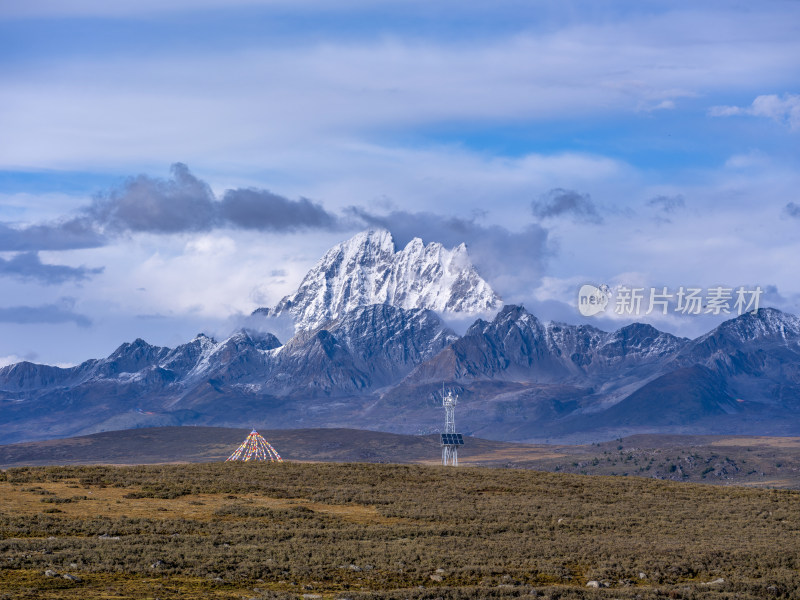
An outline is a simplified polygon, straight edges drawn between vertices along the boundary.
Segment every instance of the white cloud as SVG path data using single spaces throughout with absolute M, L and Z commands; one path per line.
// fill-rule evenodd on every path
M 644 108 L 645 111 L 650 112 L 661 110 L 674 110 L 677 106 L 675 101 L 670 99 L 671 100 L 663 100 L 654 105 L 648 106 Z
M 800 40 L 770 13 L 756 16 L 732 11 L 677 11 L 592 25 L 575 24 L 544 32 L 523 31 L 517 35 L 448 41 L 393 37 L 320 42 L 304 45 L 263 45 L 192 55 L 177 51 L 141 57 L 102 55 L 89 59 L 68 55 L 6 72 L 0 94 L 0 128 L 4 133 L 0 166 L 71 168 L 91 164 L 114 169 L 126 164 L 153 165 L 184 161 L 196 168 L 269 167 L 278 170 L 303 158 L 312 146 L 322 159 L 337 155 L 343 143 L 391 139 L 395 132 L 438 124 L 509 124 L 563 119 L 615 117 L 640 111 L 675 109 L 677 99 L 717 93 L 731 86 L 786 85 L 786 75 L 800 66 Z M 781 107 L 769 102 L 754 109 L 774 115 Z M 771 27 L 770 37 L 750 33 Z M 704 28 L 702 40 L 695 34 Z
M 708 113 L 713 117 L 726 117 L 742 115 L 747 115 L 768 118 L 786 126 L 793 131 L 800 130 L 800 94 L 792 94 L 786 93 L 780 96 L 774 94 L 757 96 L 750 106 L 745 107 L 731 106 L 713 106 Z
M 602 156 L 577 153 L 562 153 L 550 155 L 533 153 L 517 157 L 494 157 L 460 147 L 390 148 L 364 144 L 351 144 L 327 163 L 321 164 L 311 155 L 311 164 L 319 169 L 297 165 L 298 172 L 307 172 L 309 181 L 304 192 L 292 192 L 318 198 L 325 198 L 326 204 L 339 207 L 373 202 L 412 210 L 429 211 L 434 205 L 437 212 L 468 217 L 473 209 L 489 210 L 491 220 L 515 228 L 530 220 L 530 200 L 551 189 L 568 185 L 581 189 L 626 178 L 631 175 L 631 168 L 622 161 Z M 349 170 L 348 165 L 359 165 L 356 170 Z
M 156 175 L 176 161 L 186 162 L 221 195 L 227 187 L 267 187 L 290 197 L 306 196 L 335 212 L 354 204 L 385 214 L 393 209 L 466 218 L 485 211 L 479 222 L 521 232 L 532 220 L 530 202 L 555 187 L 591 195 L 604 219 L 603 227 L 561 221 L 547 224 L 558 253 L 548 259 L 540 289 L 530 291 L 531 301 L 565 310 L 575 280 L 613 281 L 634 270 L 647 285 L 679 285 L 687 280 L 774 283 L 796 299 L 797 220 L 781 218 L 800 185 L 792 157 L 768 147 L 747 153 L 762 140 L 738 140 L 723 168 L 660 171 L 660 151 L 676 157 L 683 142 L 699 154 L 706 148 L 705 131 L 690 131 L 700 103 L 731 103 L 730 96 L 791 88 L 800 64 L 800 38 L 795 34 L 799 4 L 764 2 L 757 10 L 733 8 L 728 4 L 663 5 L 630 11 L 624 3 L 590 22 L 583 11 L 554 2 L 547 9 L 553 18 L 518 25 L 512 34 L 481 29 L 479 36 L 439 35 L 399 28 L 382 37 L 376 32 L 328 35 L 323 26 L 314 36 L 248 39 L 246 48 L 227 38 L 222 46 L 214 36 L 197 52 L 187 36 L 181 48 L 164 38 L 143 54 L 127 46 L 65 53 L 45 50 L 3 63 L 0 91 L 0 169 L 29 171 L 37 168 Z M 93 328 L 25 329 L 4 326 L 0 354 L 25 354 L 21 346 L 79 354 L 80 359 L 106 354 L 118 343 L 141 334 L 156 343 L 176 345 L 203 328 L 229 323 L 228 318 L 274 302 L 293 289 L 311 264 L 346 232 L 287 236 L 217 229 L 201 235 L 130 235 L 102 248 L 42 254 L 50 263 L 106 266 L 102 276 L 54 290 L 12 282 L 3 288 L 7 305 L 43 304 L 67 294 L 78 299 L 82 313 L 92 314 Z M 288 5 L 288 0 L 196 0 L 123 2 L 32 0 L 2 4 L 0 18 L 148 16 L 167 33 L 172 25 L 158 19 L 162 11 Z M 87 198 L 0 194 L 0 221 L 36 222 L 51 220 L 87 204 Z M 797 129 L 797 95 L 760 96 L 749 106 L 718 106 L 717 116 L 749 115 L 772 119 Z M 656 221 L 646 199 L 685 197 L 685 207 Z M 631 135 L 645 154 L 657 146 L 652 162 L 639 169 L 625 162 Z M 333 5 L 319 0 L 294 0 L 304 9 Z M 324 10 L 345 10 L 367 2 L 346 0 Z M 487 150 L 498 140 L 514 147 L 508 152 Z M 646 139 L 647 123 L 668 124 Z M 503 10 L 466 2 L 465 10 Z M 494 131 L 514 131 L 504 139 Z
M 36 354 L 24 356 L 20 356 L 13 354 L 12 355 L 0 356 L 0 368 L 25 361 L 36 362 Z M 63 368 L 67 368 L 75 366 L 75 363 L 66 362 L 51 363 L 55 366 Z
M 0 368 L 26 360 L 26 359 L 13 354 L 6 356 L 0 356 Z
M 746 114 L 746 110 L 739 107 L 733 106 L 714 106 L 709 109 L 709 115 L 713 117 L 725 117 Z
M 770 158 L 763 152 L 757 150 L 753 150 L 747 153 L 732 155 L 726 161 L 724 166 L 729 169 L 738 169 L 761 168 L 768 167 L 770 163 Z
M 237 247 L 235 240 L 228 236 L 208 235 L 200 235 L 188 241 L 185 247 L 185 253 L 217 258 L 222 257 L 228 257 L 236 252 Z
M 144 234 L 133 235 L 105 248 L 82 252 L 82 256 L 104 257 L 109 265 L 103 276 L 85 284 L 83 295 L 106 305 L 104 312 L 140 315 L 161 315 L 180 320 L 185 317 L 223 320 L 236 313 L 248 314 L 257 307 L 275 303 L 294 288 L 308 269 L 326 249 L 347 235 L 321 232 L 287 235 L 220 230 L 211 234 L 190 234 L 168 237 Z M 272 274 L 276 267 L 282 268 L 287 274 L 279 278 Z

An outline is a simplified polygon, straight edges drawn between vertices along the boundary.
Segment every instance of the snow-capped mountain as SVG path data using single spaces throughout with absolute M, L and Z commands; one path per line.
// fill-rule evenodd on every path
M 314 331 L 301 331 L 283 346 L 273 334 L 241 329 L 220 343 L 203 334 L 173 349 L 151 345 L 140 339 L 120 345 L 108 358 L 90 360 L 69 369 L 23 362 L 0 368 L 0 442 L 42 437 L 41 430 L 54 436 L 149 425 L 181 424 L 189 422 L 237 424 L 241 419 L 261 422 L 268 414 L 271 423 L 300 418 L 295 411 L 310 407 L 309 401 L 317 402 L 316 413 L 333 397 L 364 395 L 402 379 L 418 364 L 429 359 L 458 338 L 433 311 L 422 309 L 407 310 L 387 305 L 374 304 L 353 309 Z
M 288 313 L 293 317 L 298 330 L 312 330 L 355 308 L 377 304 L 383 304 L 405 309 L 427 309 L 442 313 L 455 313 L 474 315 L 498 310 L 503 302 L 484 279 L 475 270 L 464 243 L 450 250 L 435 242 L 425 245 L 420 238 L 414 238 L 401 250 L 397 252 L 391 235 L 388 231 L 380 229 L 364 231 L 330 249 L 307 274 L 294 294 L 285 297 L 273 308 L 260 308 L 253 313 L 276 316 Z
M 313 329 L 301 329 L 284 344 L 271 334 L 242 329 L 220 342 L 202 334 L 175 349 L 153 346 L 140 339 L 122 345 L 106 358 L 90 360 L 70 369 L 24 362 L 0 368 L 0 443 L 147 426 L 194 424 L 199 425 L 293 427 L 356 427 L 408 433 L 430 430 L 440 422 L 442 384 L 459 393 L 462 431 L 489 438 L 523 441 L 608 439 L 639 432 L 774 435 L 800 435 L 800 319 L 774 309 L 763 309 L 729 320 L 694 341 L 677 337 L 636 322 L 610 333 L 590 326 L 541 321 L 520 306 L 506 305 L 490 320 L 477 319 L 461 338 L 448 328 L 435 311 L 419 308 L 406 309 L 375 302 L 353 307 Z M 386 265 L 384 285 L 401 270 L 393 265 L 407 259 L 418 266 L 426 261 L 407 258 L 415 252 L 424 256 L 428 247 L 412 243 L 408 256 L 392 250 L 389 238 L 377 231 L 362 235 L 361 251 L 349 254 L 371 274 L 351 279 L 372 284 L 378 265 Z M 432 252 L 449 256 L 448 261 L 429 260 L 432 269 L 445 267 L 457 252 L 434 247 Z M 406 298 L 412 287 L 394 286 L 393 297 Z M 329 272 L 348 272 L 341 264 Z M 373 261 L 361 260 L 372 251 Z

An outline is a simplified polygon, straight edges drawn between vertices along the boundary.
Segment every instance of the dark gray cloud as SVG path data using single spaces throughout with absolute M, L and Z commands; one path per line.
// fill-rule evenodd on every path
M 540 200 L 531 202 L 531 208 L 534 215 L 541 219 L 554 218 L 564 216 L 571 216 L 573 220 L 578 221 L 598 224 L 604 222 L 589 194 L 581 194 L 577 191 L 560 188 L 554 188 L 542 196 Z
M 220 204 L 220 215 L 222 220 L 237 227 L 251 229 L 285 231 L 303 228 L 332 229 L 337 225 L 337 219 L 320 205 L 304 198 L 294 201 L 265 190 L 251 189 L 227 190 Z
M 0 223 L 0 251 L 29 251 L 50 250 L 54 251 L 102 247 L 108 241 L 97 231 L 90 220 L 84 217 L 79 217 L 54 223 L 36 225 L 25 227 L 14 227 L 7 223 Z
M 24 280 L 32 280 L 49 285 L 63 283 L 69 281 L 79 281 L 88 279 L 92 276 L 103 272 L 103 268 L 72 267 L 64 265 L 43 264 L 37 252 L 22 252 L 9 259 L 0 258 L 0 276 L 9 276 Z
M 224 226 L 269 231 L 293 231 L 299 229 L 331 229 L 337 226 L 337 218 L 320 205 L 305 198 L 293 200 L 262 190 L 249 188 L 228 190 L 219 201 L 206 183 L 194 176 L 185 164 L 176 163 L 171 166 L 171 179 L 162 179 L 141 175 L 127 180 L 121 188 L 98 195 L 86 213 L 99 226 L 117 232 L 130 231 L 134 232 L 169 233 L 204 231 Z
M 206 231 L 219 227 L 229 227 L 270 231 L 294 231 L 300 229 L 334 229 L 339 227 L 339 219 L 320 205 L 306 198 L 292 200 L 265 190 L 248 188 L 228 190 L 219 201 L 208 184 L 194 176 L 185 164 L 176 163 L 171 166 L 171 178 L 164 179 L 141 175 L 127 179 L 120 187 L 96 195 L 91 204 L 83 209 L 78 216 L 54 222 L 18 227 L 13 224 L 0 222 L 0 251 L 28 252 L 69 250 L 102 247 L 110 242 L 109 236 L 127 232 L 173 233 Z
M 80 327 L 87 327 L 91 326 L 91 320 L 84 315 L 74 312 L 74 298 L 62 298 L 58 304 L 50 304 L 38 306 L 21 306 L 0 308 L 0 322 L 20 324 L 50 324 L 73 323 Z
M 673 213 L 676 211 L 685 207 L 685 201 L 683 195 L 669 196 L 660 195 L 651 199 L 647 202 L 648 206 L 654 207 L 665 213 Z
M 784 209 L 787 215 L 791 217 L 800 219 L 800 205 L 794 202 L 790 202 L 786 204 L 785 209 Z
M 270 231 L 295 231 L 299 229 L 333 229 L 339 227 L 338 218 L 307 198 L 293 200 L 259 189 L 229 189 L 219 201 L 208 184 L 194 176 L 184 163 L 176 163 L 171 166 L 169 179 L 164 179 L 141 175 L 127 179 L 120 187 L 97 195 L 78 216 L 56 222 L 20 227 L 0 222 L 0 251 L 20 252 L 11 259 L 0 259 L 0 275 L 52 284 L 73 280 L 83 280 L 102 272 L 102 268 L 73 267 L 45 264 L 39 259 L 38 252 L 102 247 L 110 243 L 110 236 L 131 232 L 146 232 L 164 234 L 205 231 L 220 227 L 229 227 Z
M 95 222 L 116 231 L 167 233 L 208 230 L 214 226 L 217 214 L 215 197 L 209 186 L 190 173 L 187 165 L 176 163 L 171 166 L 171 179 L 165 180 L 142 175 L 128 179 L 120 189 L 112 190 L 97 196 L 87 212 Z
M 386 215 L 375 215 L 362 208 L 352 207 L 348 210 L 348 215 L 357 222 L 373 227 L 381 227 L 390 231 L 399 249 L 415 237 L 421 237 L 425 243 L 436 241 L 450 247 L 466 242 L 471 259 L 478 271 L 506 302 L 521 301 L 528 297 L 543 274 L 546 261 L 551 255 L 547 230 L 536 224 L 530 224 L 518 233 L 496 225 L 485 226 L 472 219 L 449 217 L 427 212 L 413 213 L 402 211 L 395 211 Z

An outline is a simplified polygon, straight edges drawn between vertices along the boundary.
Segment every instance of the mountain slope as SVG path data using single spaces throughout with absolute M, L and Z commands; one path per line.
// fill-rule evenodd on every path
M 723 323 L 713 330 L 691 342 L 674 360 L 679 365 L 701 364 L 723 377 L 730 394 L 737 399 L 742 407 L 754 411 L 780 411 L 789 410 L 800 411 L 800 318 L 771 308 L 763 308 Z
M 391 384 L 402 378 L 418 364 L 434 356 L 458 337 L 431 311 L 421 309 L 405 310 L 387 305 L 373 305 L 354 309 L 345 313 L 340 317 L 313 331 L 300 333 L 282 348 L 277 358 L 274 374 L 266 383 L 267 387 L 278 390 L 288 382 L 290 387 L 282 387 L 292 393 L 332 393 L 353 392 Z
M 142 426 L 191 424 L 241 426 L 257 421 L 276 427 L 317 426 L 357 426 L 406 433 L 437 431 L 440 418 L 442 382 L 460 394 L 459 425 L 465 432 L 502 440 L 594 440 L 638 432 L 800 434 L 800 328 L 796 317 L 768 309 L 738 317 L 693 341 L 675 337 L 644 324 L 633 324 L 610 333 L 586 326 L 542 322 L 519 306 L 505 306 L 492 321 L 477 320 L 460 339 L 432 311 L 377 304 L 356 308 L 312 331 L 301 331 L 284 345 L 270 334 L 241 330 L 220 343 L 204 335 L 174 349 L 152 346 L 141 340 L 120 346 L 108 358 L 88 361 L 69 370 L 23 362 L 0 369 L 0 411 L 3 427 L 0 440 L 7 442 Z
M 632 324 L 610 334 L 590 326 L 548 322 L 544 324 L 520 306 L 508 305 L 503 308 L 491 322 L 477 320 L 462 337 L 441 354 L 416 368 L 409 378 L 418 381 L 441 379 L 455 380 L 492 379 L 522 379 L 534 382 L 578 382 L 607 381 L 624 376 L 628 371 L 635 370 L 641 377 L 646 371 L 656 372 L 664 360 L 683 348 L 688 341 L 657 330 L 651 326 L 643 324 Z
M 317 419 L 330 418 L 335 405 L 328 399 L 360 397 L 402 379 L 407 373 L 457 339 L 434 312 L 420 309 L 406 310 L 386 305 L 358 307 L 312 332 L 302 332 L 283 346 L 272 334 L 243 330 L 220 342 L 201 334 L 190 342 L 173 349 L 152 346 L 141 340 L 122 345 L 106 359 L 88 361 L 69 370 L 24 362 L 0 369 L 0 413 L 3 424 L 0 441 L 7 442 L 142 426 L 175 425 L 186 423 L 240 425 L 267 418 L 277 426 L 286 426 L 306 418 Z
M 655 379 L 637 390 L 621 401 L 599 415 L 590 416 L 592 427 L 627 428 L 636 428 L 644 425 L 649 428 L 676 427 L 682 429 L 704 428 L 704 420 L 711 418 L 715 419 L 725 415 L 734 414 L 739 411 L 734 400 L 727 391 L 724 378 L 707 368 L 700 365 L 676 369 Z
M 268 423 L 270 427 L 359 427 L 406 433 L 432 432 L 440 429 L 442 384 L 460 394 L 459 429 L 495 439 L 524 441 L 562 439 L 590 441 L 639 432 L 699 433 L 800 434 L 800 318 L 766 308 L 729 320 L 695 341 L 679 338 L 638 322 L 609 333 L 590 326 L 541 321 L 521 306 L 505 306 L 472 266 L 463 244 L 451 250 L 415 239 L 397 253 L 390 233 L 380 230 L 361 233 L 331 249 L 306 276 L 297 292 L 261 314 L 293 316 L 298 322 L 295 335 L 283 345 L 273 334 L 244 329 L 219 342 L 203 334 L 173 349 L 151 345 L 140 339 L 121 345 L 109 356 L 66 369 L 23 362 L 0 369 L 0 443 L 135 427 L 191 424 L 237 426 Z M 498 310 L 491 320 L 477 319 L 460 338 L 445 326 L 438 313 L 472 314 Z

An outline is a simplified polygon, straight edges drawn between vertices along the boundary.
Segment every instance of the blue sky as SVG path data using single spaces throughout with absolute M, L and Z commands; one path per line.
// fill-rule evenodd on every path
M 414 235 L 452 245 L 465 240 L 480 271 L 507 302 L 521 302 L 542 317 L 578 322 L 574 296 L 581 282 L 650 286 L 760 286 L 766 290 L 762 303 L 800 314 L 800 193 L 800 3 L 792 1 L 735 2 L 388 2 L 296 0 L 30 1 L 0 5 L 0 287 L 0 365 L 23 359 L 66 365 L 105 354 L 134 337 L 173 346 L 204 330 L 222 337 L 256 307 L 273 303 L 294 288 L 310 265 L 331 245 L 367 226 L 386 224 L 401 245 Z M 670 315 L 648 317 L 656 326 L 691 337 L 704 331 L 720 319 Z M 618 326 L 624 318 L 591 321 L 606 329 Z

